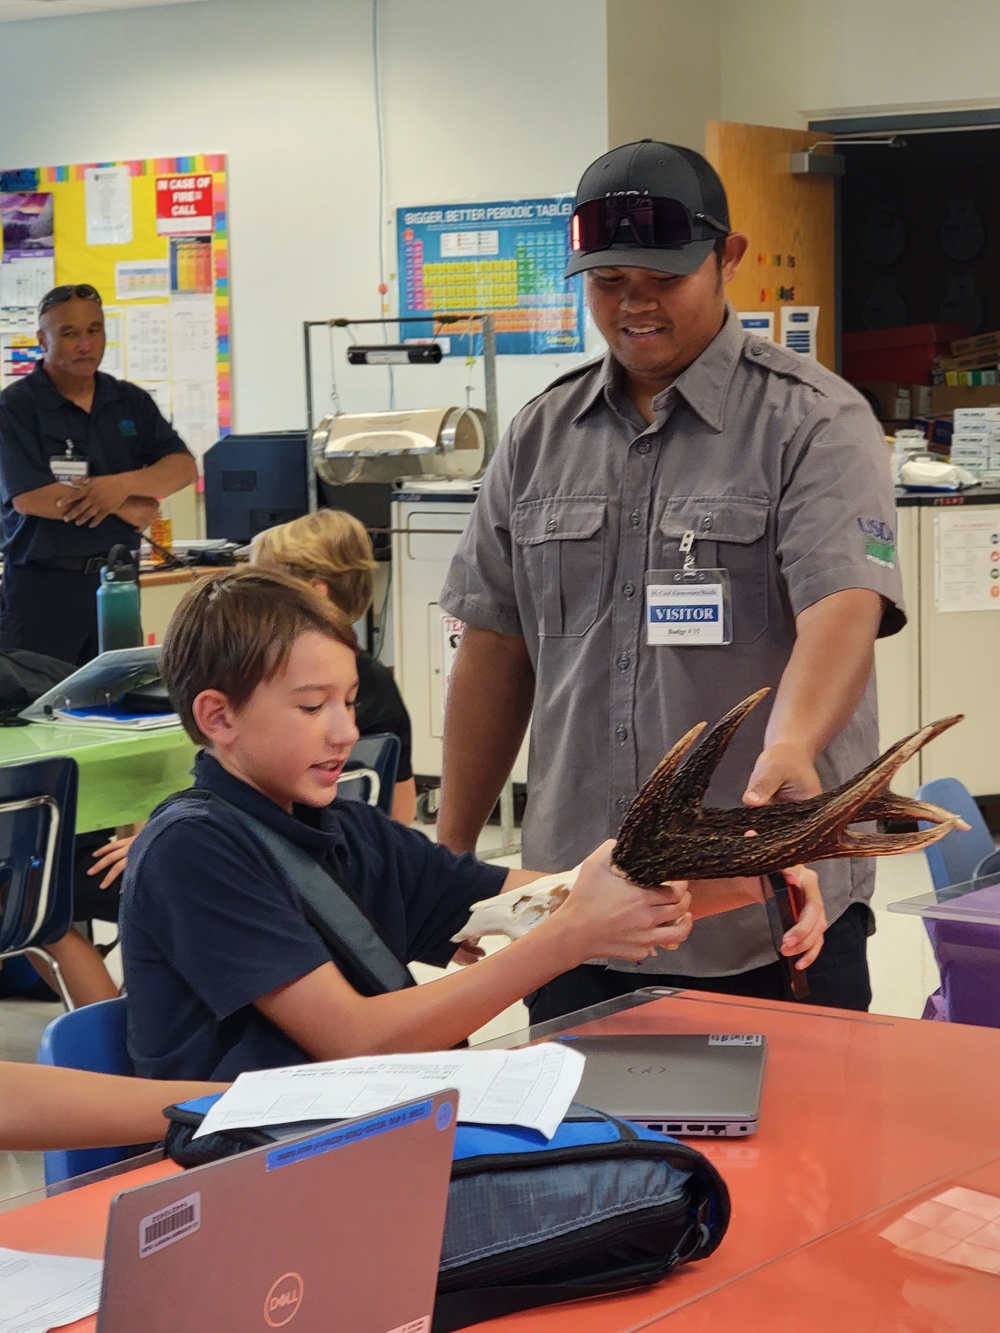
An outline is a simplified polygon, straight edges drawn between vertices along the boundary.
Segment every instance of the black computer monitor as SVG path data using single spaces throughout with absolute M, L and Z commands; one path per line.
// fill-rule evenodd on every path
M 242 544 L 249 543 L 258 532 L 308 513 L 308 469 L 310 462 L 305 431 L 284 431 L 231 435 L 221 439 L 204 455 L 206 534 L 210 538 L 222 538 Z M 389 528 L 392 485 L 385 483 L 355 483 L 331 487 L 317 478 L 319 503 L 350 512 L 371 531 L 376 552 L 389 547 L 389 535 L 376 530 Z
M 302 430 L 245 435 L 232 434 L 221 439 L 206 453 L 204 463 L 206 527 L 206 536 L 246 544 L 260 531 L 308 513 L 306 433 Z

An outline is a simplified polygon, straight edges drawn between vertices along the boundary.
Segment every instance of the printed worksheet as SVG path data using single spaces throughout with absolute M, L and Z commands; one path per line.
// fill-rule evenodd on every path
M 195 1137 L 221 1130 L 353 1117 L 369 1114 L 449 1087 L 459 1091 L 459 1120 L 468 1123 L 514 1125 L 534 1129 L 550 1139 L 560 1124 L 578 1088 L 584 1067 L 584 1057 L 567 1045 L 555 1041 L 513 1051 L 455 1051 L 358 1058 L 241 1074 L 233 1085 L 208 1112 Z

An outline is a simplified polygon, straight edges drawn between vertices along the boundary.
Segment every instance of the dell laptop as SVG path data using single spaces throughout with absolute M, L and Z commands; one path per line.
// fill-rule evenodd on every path
M 576 1102 L 669 1134 L 686 1136 L 737 1137 L 756 1132 L 766 1057 L 766 1038 L 759 1034 L 674 1034 L 563 1038 L 587 1058 Z
M 437 1283 L 456 1122 L 457 1093 L 448 1091 L 240 1154 L 120 1193 L 111 1204 L 97 1333 L 264 1333 L 287 1326 L 291 1333 L 429 1333 Z

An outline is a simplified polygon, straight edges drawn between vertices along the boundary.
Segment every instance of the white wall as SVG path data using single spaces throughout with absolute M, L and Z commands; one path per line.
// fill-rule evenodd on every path
M 796 127 L 826 113 L 854 114 L 876 109 L 935 109 L 977 105 L 1000 106 L 1000 76 L 997 53 L 1000 43 L 1000 5 L 990 0 L 833 0 L 722 0 L 722 114 L 724 119 Z
M 613 145 L 649 137 L 686 145 L 704 152 L 705 122 L 719 118 L 721 91 L 721 14 L 724 0 L 624 0 L 607 0 L 609 136 Z
M 371 0 L 210 0 L 199 4 L 0 24 L 0 167 L 16 167 L 206 152 L 229 154 L 234 425 L 238 431 L 295 428 L 305 423 L 302 320 L 378 314 L 378 179 L 373 88 Z M 572 190 L 583 168 L 607 147 L 605 6 L 602 0 L 379 0 L 381 78 L 386 156 L 386 204 L 494 198 Z M 576 357 L 503 358 L 499 377 L 502 421 Z M 347 406 L 372 409 L 387 405 L 384 371 L 349 370 L 339 341 L 336 371 Z M 385 229 L 387 267 L 395 271 L 393 230 Z M 325 399 L 328 377 L 325 364 L 318 367 Z M 447 400 L 435 381 L 430 400 Z

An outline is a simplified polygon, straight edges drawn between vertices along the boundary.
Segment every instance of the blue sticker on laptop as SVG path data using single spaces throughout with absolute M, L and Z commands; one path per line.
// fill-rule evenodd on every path
M 266 1170 L 271 1171 L 426 1119 L 431 1115 L 433 1101 L 429 1098 L 418 1103 L 388 1110 L 365 1120 L 347 1122 L 302 1141 L 276 1148 L 266 1155 Z

